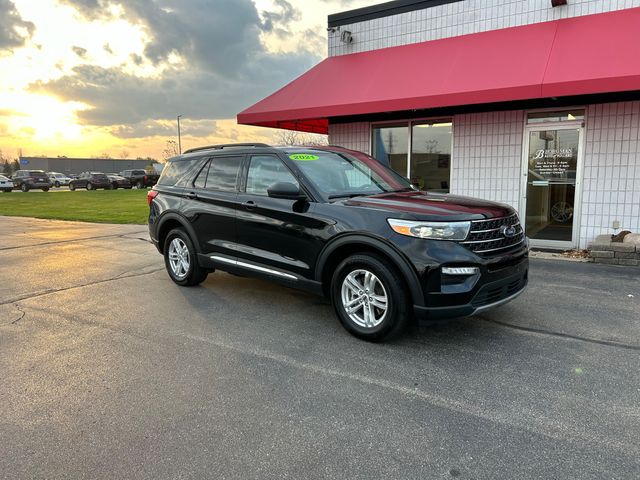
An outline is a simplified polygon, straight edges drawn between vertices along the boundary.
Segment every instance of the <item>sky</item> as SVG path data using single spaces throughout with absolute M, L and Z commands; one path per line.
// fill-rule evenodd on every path
M 327 15 L 372 4 L 364 0 L 0 0 L 0 149 L 4 157 L 15 159 L 20 151 L 26 156 L 110 156 L 115 158 L 162 157 L 168 140 L 177 140 L 176 116 L 181 115 L 182 149 L 206 144 L 250 141 L 275 142 L 277 130 L 237 125 L 234 115 L 277 90 L 326 57 L 327 45 Z

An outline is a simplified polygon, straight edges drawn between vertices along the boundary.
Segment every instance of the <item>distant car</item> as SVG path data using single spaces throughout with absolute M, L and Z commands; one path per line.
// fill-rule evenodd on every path
M 14 188 L 20 188 L 23 192 L 27 192 L 31 189 L 35 188 L 40 189 L 46 192 L 52 187 L 52 183 L 46 173 L 41 170 L 17 170 L 12 177 Z
M 130 183 L 138 188 L 142 188 L 151 187 L 155 185 L 158 181 L 159 175 L 155 173 L 149 173 L 142 169 L 133 169 L 129 170 L 120 171 L 119 175 L 124 177 L 128 179 Z
M 104 189 L 112 189 L 112 184 L 107 175 L 101 172 L 82 172 L 77 179 L 73 179 L 69 184 L 69 189 L 73 191 L 78 188 L 85 188 L 88 190 L 93 190 L 101 188 Z
M 7 177 L 3 175 L 0 175 L 0 190 L 6 193 L 8 193 L 12 191 L 14 187 L 14 184 L 12 180 Z
M 125 189 L 131 189 L 132 185 L 128 179 L 119 175 L 113 174 L 107 174 L 112 186 L 112 189 L 124 188 Z
M 53 186 L 57 187 L 64 186 L 68 186 L 70 182 L 72 179 L 66 175 L 61 173 L 55 172 L 48 172 L 47 174 L 53 185 Z

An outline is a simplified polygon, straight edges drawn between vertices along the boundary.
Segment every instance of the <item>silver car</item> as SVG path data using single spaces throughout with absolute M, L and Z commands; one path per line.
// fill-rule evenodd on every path
M 47 174 L 50 179 L 53 186 L 57 187 L 64 186 L 68 186 L 70 182 L 72 179 L 69 177 L 61 173 L 55 172 L 48 172 Z
M 0 175 L 0 190 L 3 192 L 8 193 L 12 191 L 14 187 L 14 184 L 11 179 L 3 175 Z

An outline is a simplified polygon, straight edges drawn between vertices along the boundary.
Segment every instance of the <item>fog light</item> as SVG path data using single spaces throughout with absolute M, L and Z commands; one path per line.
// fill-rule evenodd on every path
M 479 273 L 479 267 L 442 267 L 442 274 L 453 275 L 474 275 Z

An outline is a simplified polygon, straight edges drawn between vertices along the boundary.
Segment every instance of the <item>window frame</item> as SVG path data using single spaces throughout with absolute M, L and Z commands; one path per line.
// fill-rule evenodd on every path
M 203 164 L 194 176 L 190 183 L 192 188 L 196 188 L 201 190 L 214 192 L 235 193 L 240 193 L 241 184 L 240 180 L 243 175 L 244 167 L 246 163 L 246 154 L 232 154 L 230 155 L 213 155 L 205 158 Z M 211 188 L 207 186 L 210 164 L 217 158 L 239 158 L 238 171 L 236 175 L 235 187 L 231 190 L 216 188 Z M 206 174 L 207 180 L 204 187 L 199 187 L 195 185 L 195 182 L 206 167 L 208 173 Z

